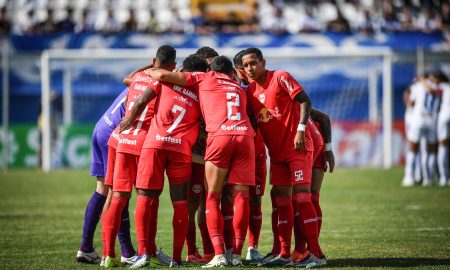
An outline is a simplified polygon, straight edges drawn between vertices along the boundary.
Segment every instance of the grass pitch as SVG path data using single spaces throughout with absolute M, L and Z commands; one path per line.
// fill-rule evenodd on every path
M 322 247 L 327 256 L 330 268 L 397 268 L 450 269 L 450 188 L 428 187 L 401 188 L 400 183 L 403 173 L 401 168 L 391 170 L 357 169 L 348 170 L 338 169 L 335 173 L 326 175 L 321 197 L 324 220 L 320 239 Z M 95 188 L 95 179 L 86 171 L 59 171 L 48 174 L 32 170 L 14 170 L 6 173 L 0 173 L 0 269 L 93 269 L 99 266 L 77 264 L 74 258 L 80 242 L 85 207 Z M 157 240 L 158 246 L 171 254 L 172 232 L 171 223 L 172 209 L 168 193 L 164 192 L 161 198 Z M 263 214 L 263 225 L 259 250 L 265 254 L 270 248 L 272 239 L 269 218 L 270 209 L 269 196 L 264 197 Z M 95 245 L 100 253 L 100 223 L 95 238 Z M 133 198 L 129 213 L 133 213 L 135 202 Z M 132 218 L 132 233 L 135 240 L 134 222 Z M 198 244 L 202 247 L 198 232 Z

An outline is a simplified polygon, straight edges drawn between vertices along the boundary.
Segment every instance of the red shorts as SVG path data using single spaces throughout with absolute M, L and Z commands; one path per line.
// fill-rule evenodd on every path
M 261 196 L 261 198 L 264 194 L 267 175 L 267 163 L 266 156 L 265 152 L 256 157 L 255 164 L 255 186 L 251 186 L 249 190 L 250 190 L 250 195 L 253 196 Z
M 205 161 L 211 162 L 216 166 L 220 168 L 228 168 L 229 172 L 227 182 L 229 184 L 255 185 L 255 159 L 254 142 L 253 137 L 249 136 L 235 135 L 228 135 L 224 136 L 220 136 L 208 137 L 205 157 Z
M 203 164 L 192 163 L 192 172 L 190 180 L 189 191 L 189 196 L 199 196 L 203 193 L 205 189 L 204 185 L 205 171 L 205 165 Z
M 325 153 L 324 148 L 321 149 L 323 150 L 319 152 L 315 160 L 314 159 L 313 169 L 318 169 L 326 171 L 326 166 Z
M 104 185 L 111 186 L 113 185 L 114 168 L 116 159 L 116 149 L 111 146 L 108 146 L 107 168 Z
M 140 155 L 140 161 L 138 167 L 138 175 L 136 185 L 137 188 L 141 189 L 162 190 L 164 186 L 164 174 L 165 170 L 170 184 L 182 184 L 188 181 L 191 175 L 191 169 L 192 157 L 178 152 L 163 149 L 143 148 Z
M 304 184 L 310 184 L 311 182 L 312 175 L 313 155 L 312 151 L 299 152 L 301 153 L 295 152 L 287 156 L 289 157 L 283 162 L 271 162 L 270 169 L 271 173 L 270 182 L 273 185 L 278 186 L 276 185 L 284 186 Z
M 131 192 L 136 180 L 137 171 L 137 167 L 139 159 L 139 156 L 127 153 L 117 152 L 116 157 L 114 169 L 113 186 L 113 191 L 124 192 Z

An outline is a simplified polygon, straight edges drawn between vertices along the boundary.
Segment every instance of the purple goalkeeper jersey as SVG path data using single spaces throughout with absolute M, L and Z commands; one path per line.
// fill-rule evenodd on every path
M 112 104 L 107 110 L 96 124 L 95 129 L 99 135 L 107 141 L 115 128 L 117 127 L 125 113 L 125 101 L 128 91 L 128 87 L 122 91 Z

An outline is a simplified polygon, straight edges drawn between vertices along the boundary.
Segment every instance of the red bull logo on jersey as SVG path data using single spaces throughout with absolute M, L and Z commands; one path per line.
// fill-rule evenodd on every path
M 271 110 L 266 108 L 262 108 L 258 113 L 256 116 L 257 122 L 259 123 L 261 122 L 266 123 L 272 119 L 281 117 L 281 115 L 279 112 L 278 107 L 276 107 L 275 110 Z

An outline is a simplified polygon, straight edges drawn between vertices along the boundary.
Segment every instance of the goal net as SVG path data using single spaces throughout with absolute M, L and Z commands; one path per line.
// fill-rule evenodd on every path
M 392 55 L 390 50 L 384 48 L 358 49 L 346 50 L 333 48 L 316 50 L 295 48 L 267 48 L 262 50 L 269 69 L 282 69 L 288 71 L 298 80 L 310 97 L 314 107 L 330 115 L 333 122 L 333 148 L 337 157 L 337 165 L 349 167 L 364 166 L 389 167 L 396 162 L 392 144 L 396 139 L 392 123 Z M 90 166 L 90 144 L 93 127 L 115 98 L 125 87 L 122 83 L 123 77 L 134 69 L 151 63 L 156 50 L 49 50 L 42 53 L 41 60 L 43 124 L 42 135 L 42 166 L 45 171 L 63 167 L 76 168 L 85 168 Z M 177 49 L 177 62 L 181 63 L 186 56 L 195 52 L 195 49 Z M 218 52 L 232 58 L 240 49 L 218 49 Z

